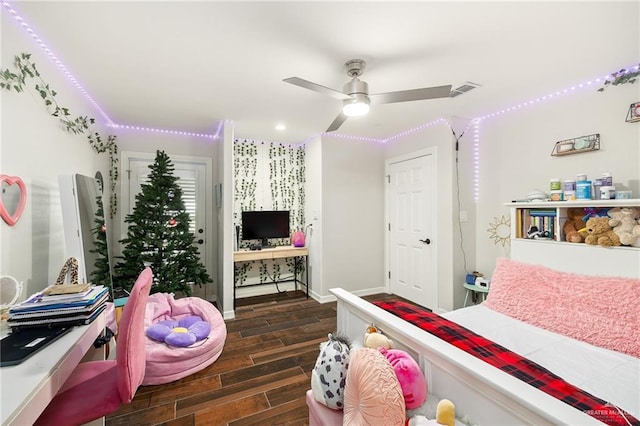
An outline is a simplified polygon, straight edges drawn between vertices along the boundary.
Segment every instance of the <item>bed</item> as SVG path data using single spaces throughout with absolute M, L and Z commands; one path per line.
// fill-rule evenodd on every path
M 577 425 L 603 424 L 598 418 L 617 415 L 620 409 L 639 420 L 640 416 L 640 321 L 637 304 L 640 299 L 640 280 L 623 278 L 606 281 L 576 274 L 563 273 L 536 265 L 530 265 L 506 259 L 498 259 L 492 280 L 490 293 L 485 303 L 449 312 L 442 316 L 518 354 L 551 371 L 572 385 L 613 405 L 604 407 L 598 416 L 580 410 L 459 349 L 397 316 L 342 289 L 331 289 L 337 300 L 337 330 L 355 341 L 360 341 L 367 326 L 373 323 L 394 341 L 397 348 L 405 350 L 417 360 L 425 375 L 430 393 L 439 398 L 449 398 L 456 404 L 456 415 L 478 425 L 556 425 L 560 424 Z M 531 311 L 531 306 L 545 307 L 537 310 L 547 313 L 567 313 L 572 306 L 580 323 L 556 320 L 552 321 Z M 595 282 L 599 283 L 589 300 L 589 291 L 584 289 Z M 552 328 L 537 320 L 557 323 Z M 512 278 L 515 272 L 522 274 L 517 281 Z M 514 290 L 521 296 L 514 298 Z

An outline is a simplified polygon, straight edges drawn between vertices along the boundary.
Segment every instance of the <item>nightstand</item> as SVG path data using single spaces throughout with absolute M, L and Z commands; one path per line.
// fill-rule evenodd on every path
M 486 296 L 489 292 L 489 288 L 487 287 L 483 287 L 477 286 L 473 284 L 464 283 L 463 285 L 466 290 L 466 292 L 463 307 L 466 307 L 468 299 L 469 294 L 473 292 L 474 293 L 480 293 L 482 296 L 482 300 L 484 301 L 486 300 Z

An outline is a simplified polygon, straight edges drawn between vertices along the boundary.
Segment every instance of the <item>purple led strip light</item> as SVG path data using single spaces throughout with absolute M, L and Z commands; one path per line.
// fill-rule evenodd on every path
M 321 132 L 320 135 L 324 136 L 328 136 L 337 138 L 363 141 L 370 142 L 384 143 L 387 140 L 383 139 L 366 137 L 355 136 L 336 133 L 328 132 Z
M 560 90 L 524 102 L 492 113 L 477 117 L 476 120 L 483 120 L 501 115 L 505 113 L 517 110 L 543 102 L 556 97 L 574 92 L 579 89 L 590 87 L 597 83 L 601 83 L 614 77 L 611 75 L 605 75 L 607 76 L 597 78 Z M 625 68 L 626 73 L 634 72 L 640 70 L 640 64 Z
M 153 128 L 139 126 L 119 125 L 114 123 L 65 66 L 16 11 L 11 6 L 8 1 L 2 0 L 2 5 L 47 54 L 62 71 L 65 75 L 104 117 L 111 126 L 118 128 L 190 136 L 203 137 L 213 139 L 219 139 L 223 121 L 221 121 L 215 134 L 209 134 Z M 503 114 L 521 109 L 575 91 L 612 78 L 612 74 L 604 76 L 561 90 L 488 114 L 473 119 L 474 127 L 474 169 L 477 168 L 479 133 L 478 127 L 480 121 L 495 117 Z M 417 132 L 437 124 L 448 123 L 446 119 L 440 118 L 384 139 L 370 138 L 323 132 L 319 135 L 336 137 L 346 139 L 386 143 Z M 636 71 L 640 69 L 638 65 L 627 68 L 627 72 Z M 477 186 L 477 173 L 474 171 L 476 182 Z
M 56 56 L 53 52 L 24 20 L 11 6 L 8 1 L 2 1 L 2 5 L 18 23 L 36 42 L 45 52 L 62 71 L 67 78 L 90 102 L 100 113 L 105 118 L 109 124 L 113 124 L 113 122 L 97 103 L 82 86 L 61 61 Z
M 157 133 L 170 134 L 185 136 L 202 137 L 204 138 L 215 139 L 219 138 L 219 134 L 221 130 L 221 127 L 223 122 L 221 121 L 218 126 L 216 134 L 197 133 L 193 132 L 173 130 L 164 129 L 147 127 L 131 125 L 113 124 L 112 127 L 122 129 L 141 131 Z
M 476 204 L 479 200 L 479 144 L 480 140 L 479 131 L 480 125 L 479 127 L 480 120 L 472 120 L 473 130 L 473 199 Z
M 384 143 L 395 140 L 400 138 L 417 132 L 432 126 L 439 124 L 445 124 L 449 122 L 443 118 L 439 118 L 427 123 L 425 123 L 419 126 L 402 132 L 383 140 Z
M 210 134 L 154 128 L 140 126 L 122 125 L 114 123 L 106 113 L 84 88 L 67 68 L 44 42 L 24 19 L 12 7 L 8 1 L 4 0 L 0 3 L 17 22 L 35 41 L 61 70 L 65 76 L 89 101 L 104 118 L 107 122 L 107 125 L 115 128 L 144 131 L 169 134 L 174 134 L 184 136 L 191 136 L 215 139 L 219 138 L 222 130 L 223 122 L 221 121 L 215 134 Z

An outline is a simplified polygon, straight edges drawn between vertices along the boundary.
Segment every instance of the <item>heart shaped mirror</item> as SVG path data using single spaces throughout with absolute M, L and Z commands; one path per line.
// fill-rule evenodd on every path
M 14 226 L 23 214 L 26 203 L 27 195 L 26 187 L 22 179 L 16 176 L 0 175 L 0 215 L 5 222 L 10 226 Z

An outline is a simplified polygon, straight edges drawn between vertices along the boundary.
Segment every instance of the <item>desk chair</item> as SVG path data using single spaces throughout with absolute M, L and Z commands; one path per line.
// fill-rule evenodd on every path
M 150 268 L 146 268 L 139 276 L 134 285 L 122 315 L 116 349 L 116 359 L 81 363 L 76 368 L 55 397 L 35 423 L 37 425 L 80 425 L 102 417 L 116 411 L 121 405 L 130 403 L 134 396 L 144 377 L 146 364 L 144 319 L 145 311 L 153 276 Z

